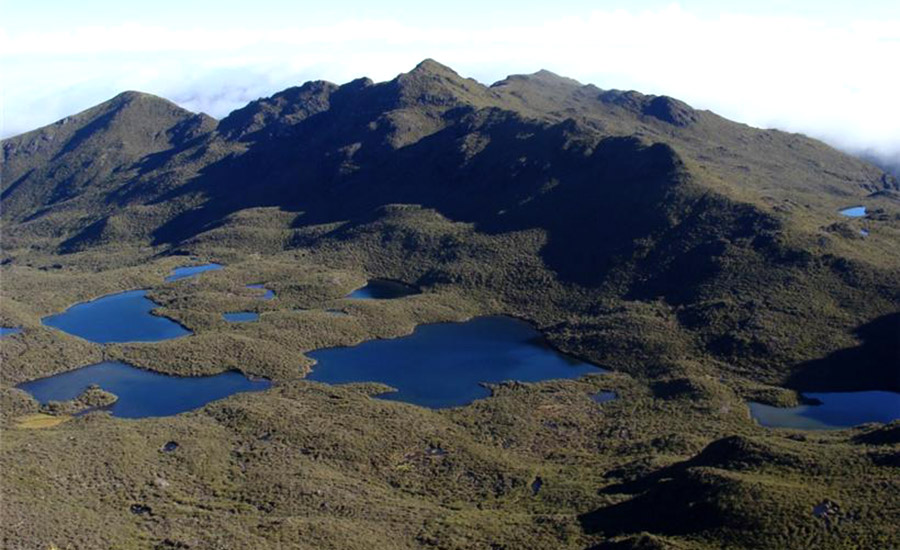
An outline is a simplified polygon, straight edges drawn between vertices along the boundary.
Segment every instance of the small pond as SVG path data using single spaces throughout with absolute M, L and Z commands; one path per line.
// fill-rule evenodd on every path
M 226 321 L 234 323 L 248 322 L 255 321 L 259 319 L 259 314 L 252 312 L 231 312 L 227 313 L 223 313 L 223 317 Z
M 355 290 L 346 296 L 346 298 L 355 299 L 394 299 L 421 293 L 416 287 L 395 281 L 380 279 L 372 279 L 364 286 Z
M 355 346 L 323 349 L 306 354 L 317 362 L 307 379 L 328 383 L 379 382 L 395 387 L 398 391 L 379 395 L 384 399 L 402 401 L 433 408 L 460 406 L 490 395 L 489 390 L 480 384 L 511 380 L 534 382 L 551 379 L 576 378 L 586 374 L 606 372 L 600 368 L 565 355 L 549 347 L 538 332 L 528 323 L 505 316 L 479 317 L 463 323 L 442 323 L 418 326 L 412 335 L 393 339 L 368 341 Z
M 266 288 L 263 284 L 251 284 L 246 286 L 247 288 L 264 290 L 263 294 L 259 296 L 259 299 L 267 301 L 273 299 L 275 295 L 274 291 Z
M 614 400 L 617 396 L 615 392 L 607 391 L 601 391 L 591 395 L 591 399 L 596 403 L 601 404 Z
M 46 317 L 42 319 L 44 325 L 56 328 L 96 343 L 110 343 L 160 341 L 189 335 L 191 332 L 170 319 L 149 313 L 159 305 L 146 297 L 147 290 L 135 290 L 104 296 L 95 300 L 74 305 L 62 313 Z
M 0 327 L 0 338 L 2 338 L 15 334 L 22 332 L 22 328 L 18 327 Z
M 869 422 L 878 422 L 885 423 L 900 418 L 900 393 L 884 391 L 862 391 L 857 392 L 807 393 L 804 397 L 821 401 L 819 405 L 801 405 L 796 407 L 782 408 L 753 402 L 749 403 L 751 413 L 760 425 L 768 427 L 778 427 L 800 429 L 835 429 L 853 426 Z
M 172 376 L 137 368 L 121 362 L 103 362 L 56 375 L 24 383 L 16 387 L 29 393 L 42 404 L 52 401 L 64 401 L 78 397 L 89 385 L 94 384 L 118 396 L 118 401 L 103 410 L 109 410 L 115 417 L 136 418 L 168 416 L 198 408 L 210 402 L 240 392 L 264 390 L 271 386 L 271 382 L 265 379 L 253 380 L 236 371 L 229 371 L 214 376 L 192 377 Z
M 166 282 L 170 282 L 179 280 L 196 276 L 203 272 L 222 269 L 224 266 L 217 263 L 210 263 L 196 266 L 186 266 L 173 269 L 172 274 L 164 279 Z
M 841 214 L 848 217 L 864 217 L 866 214 L 866 206 L 856 206 L 840 210 Z

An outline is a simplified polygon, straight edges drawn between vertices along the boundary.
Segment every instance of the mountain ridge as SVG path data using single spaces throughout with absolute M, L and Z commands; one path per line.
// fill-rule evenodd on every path
M 363 223 L 389 204 L 415 204 L 493 237 L 538 230 L 546 241 L 536 253 L 560 284 L 586 288 L 615 300 L 663 300 L 688 310 L 680 316 L 688 330 L 709 331 L 696 321 L 712 314 L 703 303 L 725 300 L 736 280 L 777 302 L 773 279 L 794 280 L 827 303 L 837 291 L 843 303 L 860 303 L 851 278 L 865 278 L 869 305 L 856 312 L 842 305 L 824 315 L 848 334 L 863 323 L 892 311 L 900 263 L 892 245 L 900 235 L 896 180 L 875 167 L 801 135 L 751 128 L 666 97 L 599 89 L 545 71 L 509 77 L 487 87 L 432 60 L 425 60 L 412 70 L 384 83 L 360 78 L 342 85 L 315 80 L 252 102 L 219 121 L 187 112 L 156 97 L 129 91 L 74 118 L 86 138 L 54 153 L 31 156 L 24 145 L 67 123 L 52 125 L 4 143 L 3 192 L 4 255 L 9 262 L 39 254 L 77 255 L 114 246 L 147 247 L 162 255 L 226 230 L 242 210 L 274 207 L 295 216 L 283 247 L 291 249 L 291 231 L 337 223 Z M 775 353 L 778 362 L 814 359 L 815 353 L 796 357 L 782 334 L 776 344 L 763 344 L 745 327 L 744 343 L 725 334 L 739 321 L 733 318 L 702 339 L 704 348 L 719 356 L 759 362 Z M 871 214 L 859 221 L 841 217 L 839 208 L 867 204 Z M 110 151 L 122 153 L 100 170 L 96 159 L 109 158 Z M 834 349 L 819 342 L 819 355 Z M 740 306 L 726 315 L 739 317 Z

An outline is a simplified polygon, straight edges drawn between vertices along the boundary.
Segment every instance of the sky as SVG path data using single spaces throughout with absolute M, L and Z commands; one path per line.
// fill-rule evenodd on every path
M 342 83 L 364 75 L 381 82 L 409 70 L 424 58 L 433 58 L 464 75 L 488 84 L 508 76 L 545 69 L 608 89 L 634 89 L 645 93 L 669 95 L 749 125 L 801 132 L 853 152 L 867 151 L 900 165 L 900 4 L 897 0 L 813 1 L 809 0 L 695 1 L 530 0 L 380 1 L 305 2 L 301 0 L 156 0 L 151 3 L 103 0 L 0 0 L 0 135 L 7 137 L 53 122 L 130 89 L 161 95 L 193 111 L 203 111 L 218 118 L 254 99 L 316 78 Z

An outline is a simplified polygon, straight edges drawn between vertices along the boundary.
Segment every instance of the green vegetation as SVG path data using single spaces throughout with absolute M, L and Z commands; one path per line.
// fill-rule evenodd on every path
M 804 137 L 744 127 L 670 99 L 599 90 L 542 71 L 485 87 L 429 60 L 391 83 L 307 84 L 252 103 L 218 123 L 146 94 L 128 93 L 52 126 L 4 141 L 0 325 L 25 327 L 0 346 L 0 404 L 3 414 L 0 526 L 4 547 L 15 548 L 714 548 L 885 548 L 896 538 L 900 422 L 822 433 L 760 428 L 748 415 L 747 399 L 787 406 L 797 403 L 796 389 L 900 389 L 896 368 L 900 275 L 898 182 L 874 167 Z M 370 397 L 385 388 L 374 383 L 331 386 L 303 380 L 310 350 L 408 334 L 416 325 L 497 313 L 530 319 L 560 349 L 614 370 L 578 380 L 492 385 L 492 397 L 458 409 L 436 411 Z M 271 390 L 228 398 L 176 417 L 123 421 L 98 410 L 37 431 L 39 406 L 15 384 L 111 358 L 161 372 L 192 376 L 234 369 L 274 380 Z M 105 293 L 147 287 L 159 310 L 196 333 L 192 337 L 150 344 L 96 345 L 40 325 L 41 317 Z M 374 276 L 415 283 L 424 293 L 396 300 L 350 301 L 342 297 Z M 222 262 L 226 269 L 165 284 L 172 267 L 207 260 Z M 232 325 L 221 318 L 225 311 L 257 311 L 259 322 Z M 838 208 L 865 203 L 869 217 L 842 220 Z M 68 415 L 106 395 L 48 409 Z M 246 284 L 262 282 L 277 295 L 265 302 Z M 598 405 L 590 395 L 613 390 L 618 398 Z
M 50 401 L 42 407 L 48 413 L 54 415 L 70 415 L 110 406 L 116 402 L 119 398 L 114 394 L 106 391 L 96 385 L 91 384 L 79 395 L 72 399 L 65 401 Z

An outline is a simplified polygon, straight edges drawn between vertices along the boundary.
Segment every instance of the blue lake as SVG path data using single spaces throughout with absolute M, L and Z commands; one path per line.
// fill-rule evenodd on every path
M 97 343 L 139 342 L 158 341 L 181 337 L 192 333 L 169 318 L 153 315 L 149 312 L 159 306 L 146 297 L 147 290 L 135 290 L 104 296 L 92 301 L 74 305 L 62 313 L 42 318 L 43 324 Z
M 862 217 L 866 215 L 866 206 L 856 206 L 840 210 L 840 213 L 845 216 L 852 217 Z
M 251 312 L 231 312 L 223 314 L 223 318 L 227 321 L 235 323 L 255 321 L 259 319 L 259 314 Z
M 215 263 L 206 264 L 195 266 L 188 266 L 175 268 L 170 276 L 166 277 L 165 282 L 171 282 L 186 278 L 193 277 L 207 271 L 218 270 L 222 269 L 225 266 Z
M 0 327 L 0 338 L 1 338 L 22 332 L 22 328 L 14 327 Z
M 119 397 L 118 401 L 103 410 L 109 410 L 115 417 L 136 418 L 168 416 L 198 408 L 210 402 L 240 392 L 264 390 L 271 386 L 271 382 L 265 379 L 253 380 L 234 370 L 212 376 L 196 377 L 184 377 L 172 376 L 137 368 L 121 362 L 102 362 L 57 375 L 24 383 L 17 387 L 29 393 L 42 404 L 52 401 L 64 401 L 78 397 L 89 385 L 95 384 Z
M 263 284 L 251 284 L 246 286 L 247 288 L 254 289 L 260 289 L 266 291 L 258 298 L 266 301 L 273 299 L 275 296 L 274 290 L 266 289 Z
M 350 293 L 346 297 L 352 299 L 393 299 L 421 293 L 416 287 L 395 281 L 380 279 L 374 279 L 369 281 L 366 285 Z
M 749 405 L 751 413 L 760 425 L 768 427 L 779 427 L 801 429 L 835 429 L 853 426 L 869 422 L 878 422 L 885 423 L 900 418 L 900 393 L 884 391 L 863 391 L 858 392 L 807 393 L 803 394 L 807 398 L 815 399 L 823 403 L 818 405 L 801 405 L 797 407 L 783 408 L 752 402 Z
M 480 384 L 511 380 L 534 382 L 550 379 L 576 378 L 586 374 L 606 372 L 600 368 L 565 355 L 549 347 L 538 332 L 529 324 L 509 317 L 494 316 L 477 318 L 468 322 L 431 324 L 418 327 L 412 335 L 393 339 L 368 341 L 355 346 L 323 349 L 306 354 L 317 362 L 307 379 L 326 383 L 379 382 L 392 386 L 399 391 L 379 395 L 384 399 L 402 401 L 432 408 L 460 406 L 490 395 L 489 390 Z

